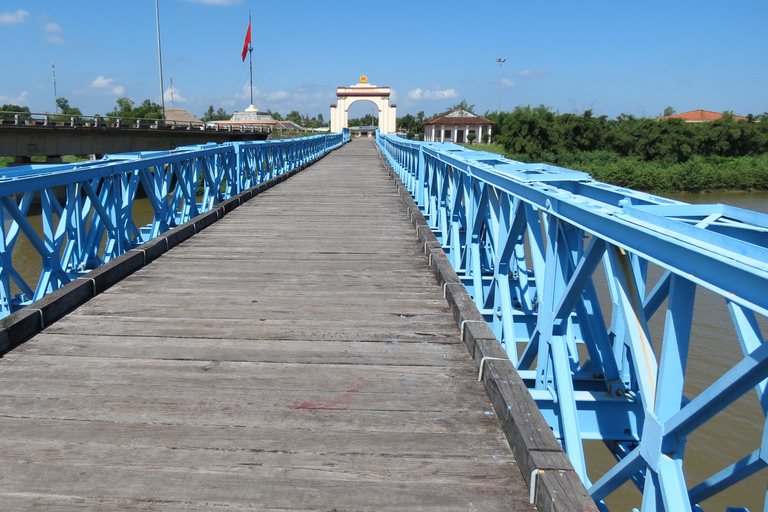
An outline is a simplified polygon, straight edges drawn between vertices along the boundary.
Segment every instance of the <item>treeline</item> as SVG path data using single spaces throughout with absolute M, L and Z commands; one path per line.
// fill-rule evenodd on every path
M 580 114 L 557 114 L 545 106 L 535 107 L 518 107 L 512 112 L 486 113 L 485 117 L 495 122 L 492 134 L 494 142 L 503 146 L 507 157 L 526 162 L 543 162 L 589 172 L 595 179 L 636 189 L 656 192 L 675 191 L 694 192 L 725 189 L 768 190 L 768 114 L 748 116 L 747 120 L 737 120 L 728 112 L 719 120 L 701 123 L 686 123 L 679 119 L 660 119 L 640 118 L 624 114 L 612 121 L 605 116 L 594 116 L 590 109 Z

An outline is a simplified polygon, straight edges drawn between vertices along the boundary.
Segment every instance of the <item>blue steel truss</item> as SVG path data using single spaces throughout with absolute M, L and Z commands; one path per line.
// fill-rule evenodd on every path
M 243 191 L 307 163 L 346 142 L 349 134 L 345 133 L 272 141 L 236 142 L 182 147 L 175 150 L 112 155 L 98 161 L 59 165 L 33 165 L 0 170 L 0 224 L 2 228 L 0 239 L 0 319 L 60 287 L 73 279 L 178 225 L 182 224 Z M 22 233 L 42 259 L 42 270 L 36 283 L 29 282 L 14 267 L 14 248 Z M 155 213 L 151 225 L 138 227 L 133 219 L 133 206 L 139 187 L 143 188 Z M 38 197 L 40 202 L 42 233 L 37 232 L 27 216 Z M 11 282 L 22 292 L 12 297 Z
M 768 348 L 756 320 L 768 314 L 768 215 L 721 205 L 692 205 L 593 181 L 586 173 L 540 164 L 526 164 L 450 144 L 420 143 L 378 134 L 377 143 L 414 198 L 470 294 L 514 363 L 592 497 L 599 503 L 628 480 L 642 492 L 642 511 L 670 511 L 701 510 L 699 503 L 768 466 L 768 427 L 750 455 L 734 461 L 728 453 L 714 453 L 724 469 L 701 482 L 687 482 L 682 463 L 687 436 L 750 390 L 756 390 L 764 418 L 768 407 L 765 390 L 768 373 Z M 734 348 L 744 356 L 690 401 L 684 394 L 694 298 L 698 286 L 722 296 L 737 334 Z M 602 440 L 618 462 L 593 483 L 588 479 L 584 440 Z M 665 315 L 663 339 L 653 345 L 648 323 L 654 315 Z M 593 277 L 598 270 L 606 274 L 610 303 L 600 302 Z M 649 262 L 663 269 L 663 276 L 650 287 L 648 277 Z

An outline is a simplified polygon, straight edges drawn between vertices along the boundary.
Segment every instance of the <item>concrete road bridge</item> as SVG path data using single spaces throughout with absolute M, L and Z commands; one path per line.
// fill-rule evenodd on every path
M 418 143 L 386 135 L 351 142 L 343 132 L 287 141 L 235 142 L 112 156 L 92 163 L 11 168 L 0 178 L 3 224 L 0 333 L 4 459 L 0 463 L 0 503 L 4 509 L 221 510 L 608 510 L 707 510 L 707 502 L 766 467 L 765 436 L 744 441 L 746 454 L 713 453 L 722 469 L 695 481 L 684 468 L 688 437 L 737 400 L 756 391 L 758 413 L 764 420 L 768 351 L 760 327 L 767 313 L 768 225 L 765 215 L 720 205 L 691 205 L 596 182 L 583 173 L 541 164 L 525 164 L 448 144 Z M 719 295 L 734 325 L 733 352 L 740 356 L 703 390 L 685 388 L 695 290 Z M 615 460 L 601 470 L 589 466 L 587 444 L 600 440 Z M 16 257 L 22 244 L 31 245 L 41 261 L 32 275 Z M 145 195 L 153 215 L 147 225 L 134 219 L 134 202 Z M 639 489 L 637 503 L 610 501 L 626 485 Z M 664 324 L 660 338 L 650 326 L 655 320 Z
M 267 140 L 268 128 L 252 124 L 230 124 L 223 127 L 196 122 L 159 121 L 155 119 L 144 119 L 94 116 L 89 117 L 42 114 L 17 113 L 12 120 L 0 120 L 0 157 L 14 157 L 17 165 L 30 164 L 32 156 L 45 156 L 48 163 L 61 163 L 61 155 L 94 155 L 100 158 L 106 154 L 169 150 L 184 146 L 213 142 L 218 143 L 238 141 Z

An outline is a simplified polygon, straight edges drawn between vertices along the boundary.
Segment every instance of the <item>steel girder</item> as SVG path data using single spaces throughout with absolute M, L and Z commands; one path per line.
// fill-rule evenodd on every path
M 183 223 L 247 189 L 307 163 L 347 141 L 349 132 L 285 140 L 244 142 L 181 147 L 176 150 L 110 155 L 98 161 L 59 165 L 35 165 L 3 169 L 0 175 L 0 218 L 2 229 L 0 240 L 0 318 L 44 296 L 82 274 Z M 22 235 L 41 257 L 42 270 L 35 283 L 22 276 L 14 265 L 14 248 Z M 146 194 L 154 212 L 151 225 L 140 227 L 134 222 L 132 208 L 140 186 Z M 35 211 L 38 197 L 42 227 L 36 228 L 30 220 L 30 211 Z M 12 295 L 12 282 L 21 291 L 16 296 Z
M 768 466 L 768 425 L 751 454 L 734 461 L 726 453 L 716 453 L 724 469 L 701 482 L 688 483 L 682 468 L 687 436 L 752 389 L 757 392 L 764 418 L 767 411 L 768 345 L 761 334 L 757 318 L 768 316 L 768 215 L 721 205 L 692 205 L 594 181 L 587 174 L 544 164 L 523 164 L 488 153 L 471 151 L 452 144 L 420 143 L 378 134 L 377 143 L 416 201 L 471 296 L 509 355 L 593 498 L 599 503 L 626 481 L 634 482 L 642 493 L 642 511 L 701 510 L 698 503 Z M 698 286 L 720 294 L 733 322 L 742 359 L 691 400 L 684 393 L 695 295 Z M 587 475 L 584 440 L 602 439 L 618 463 L 592 483 Z M 664 315 L 664 333 L 654 349 L 648 322 L 655 315 Z M 597 293 L 594 276 L 605 272 L 608 298 Z M 653 284 L 648 277 L 649 262 L 665 271 Z

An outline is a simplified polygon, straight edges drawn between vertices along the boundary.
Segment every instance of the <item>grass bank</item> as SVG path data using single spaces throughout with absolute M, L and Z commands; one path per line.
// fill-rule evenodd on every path
M 75 155 L 62 155 L 62 163 L 71 163 L 88 160 L 88 158 L 83 156 Z M 14 162 L 14 157 L 0 157 L 0 168 L 4 168 L 7 167 Z M 41 163 L 45 163 L 46 157 L 42 156 L 35 156 L 31 158 L 32 164 Z
M 695 156 L 683 163 L 666 163 L 662 161 L 642 161 L 638 158 L 624 157 L 608 151 L 595 151 L 552 155 L 540 161 L 543 162 L 589 173 L 595 180 L 619 186 L 655 193 L 672 193 L 679 192 L 690 193 L 724 191 L 768 191 L 768 155 L 735 157 L 707 157 Z M 465 145 L 468 149 L 491 152 L 503 155 L 510 159 L 528 162 L 532 160 L 525 155 L 506 154 L 502 145 L 498 144 L 484 145 Z

